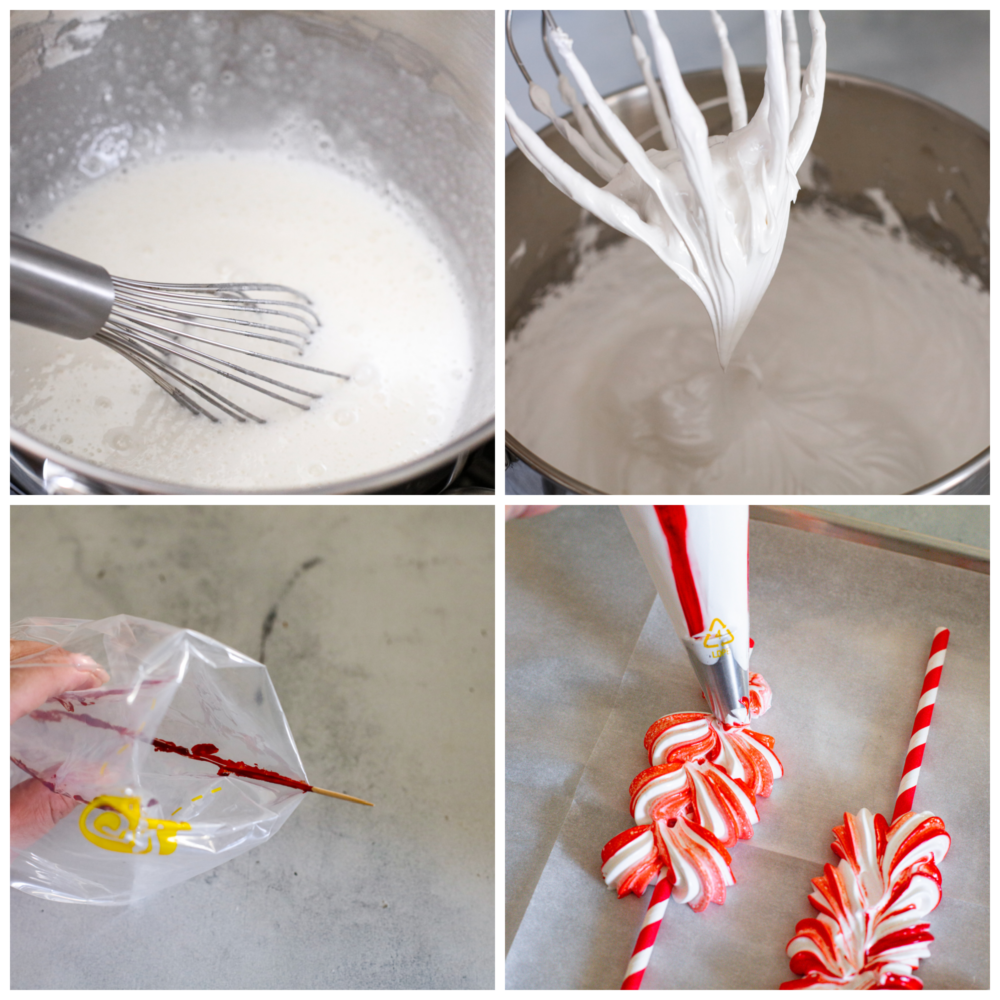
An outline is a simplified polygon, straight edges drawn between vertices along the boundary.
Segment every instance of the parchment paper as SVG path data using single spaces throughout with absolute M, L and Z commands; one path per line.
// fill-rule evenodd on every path
M 831 829 L 847 810 L 891 812 L 935 625 L 950 627 L 951 640 L 914 806 L 941 814 L 952 837 L 952 849 L 942 864 L 944 899 L 930 919 L 935 941 L 917 973 L 927 988 L 988 988 L 988 761 L 988 576 L 844 541 L 750 521 L 750 622 L 756 648 L 751 664 L 773 686 L 774 706 L 754 727 L 773 736 L 786 773 L 770 798 L 757 800 L 761 818 L 753 838 L 730 849 L 736 882 L 722 907 L 712 904 L 701 915 L 671 901 L 642 988 L 773 988 L 792 977 L 784 950 L 798 920 L 815 914 L 806 898 L 824 863 L 834 863 Z M 648 763 L 641 743 L 647 727 L 660 716 L 705 705 L 685 654 L 649 584 L 616 508 L 568 507 L 507 529 L 507 833 L 508 941 L 506 988 L 618 988 L 650 896 L 618 899 L 600 877 L 600 850 L 607 840 L 633 824 L 628 809 L 627 786 Z M 649 612 L 624 667 L 620 659 L 636 603 Z M 603 610 L 592 603 L 596 578 L 610 595 Z M 579 634 L 567 627 L 577 615 L 588 624 Z M 576 612 L 564 602 L 586 601 Z

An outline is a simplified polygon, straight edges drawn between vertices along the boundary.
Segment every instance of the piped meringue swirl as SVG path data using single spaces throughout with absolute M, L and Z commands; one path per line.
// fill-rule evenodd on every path
M 855 816 L 844 814 L 844 825 L 834 828 L 833 852 L 842 859 L 836 868 L 826 863 L 823 875 L 812 880 L 816 890 L 808 898 L 820 916 L 799 921 L 795 936 L 786 947 L 792 972 L 804 978 L 783 983 L 781 989 L 922 989 L 922 982 L 913 975 L 921 959 L 929 956 L 929 924 L 923 920 L 941 900 L 941 875 L 937 866 L 949 850 L 950 840 L 942 819 L 928 812 L 903 814 L 890 828 L 882 815 L 863 809 Z
M 646 734 L 645 744 L 652 766 L 636 776 L 630 788 L 631 812 L 638 825 L 612 839 L 602 851 L 602 873 L 607 884 L 623 896 L 629 892 L 641 895 L 662 869 L 673 887 L 672 898 L 702 912 L 710 902 L 724 903 L 726 887 L 735 883 L 727 849 L 741 839 L 749 839 L 758 820 L 756 795 L 769 796 L 775 779 L 783 775 L 782 765 L 773 751 L 773 739 L 741 725 L 725 726 L 708 713 L 678 713 L 658 719 Z M 751 674 L 751 716 L 760 715 L 770 704 L 770 690 L 759 674 Z

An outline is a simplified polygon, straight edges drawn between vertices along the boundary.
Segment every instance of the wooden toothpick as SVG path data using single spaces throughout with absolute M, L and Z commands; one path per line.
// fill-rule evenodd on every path
M 345 794 L 327 790 L 315 786 L 311 786 L 311 791 L 331 797 L 369 806 L 373 806 L 373 803 L 367 801 L 362 799 Z

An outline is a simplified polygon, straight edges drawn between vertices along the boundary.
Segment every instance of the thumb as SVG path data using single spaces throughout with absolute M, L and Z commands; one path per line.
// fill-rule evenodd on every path
M 10 795 L 11 849 L 25 848 L 45 834 L 76 807 L 76 803 L 72 798 L 53 792 L 37 779 L 31 779 L 12 787 Z

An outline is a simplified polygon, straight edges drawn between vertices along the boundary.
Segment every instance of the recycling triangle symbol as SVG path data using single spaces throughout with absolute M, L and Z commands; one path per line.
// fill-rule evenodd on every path
M 715 617 L 712 621 L 703 641 L 704 647 L 709 649 L 720 648 L 730 645 L 735 641 L 732 633 L 724 623 L 719 619 Z

